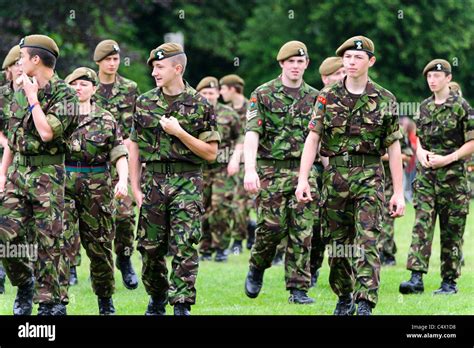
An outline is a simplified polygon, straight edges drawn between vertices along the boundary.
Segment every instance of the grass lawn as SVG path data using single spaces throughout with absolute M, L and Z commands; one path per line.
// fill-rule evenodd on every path
M 263 288 L 258 298 L 253 300 L 246 297 L 243 290 L 244 281 L 248 267 L 249 253 L 246 249 L 242 255 L 230 255 L 228 263 L 201 262 L 197 282 L 197 303 L 192 309 L 192 314 L 211 315 L 331 315 L 337 299 L 328 285 L 328 266 L 325 260 L 317 286 L 309 291 L 309 295 L 317 300 L 313 305 L 290 305 L 287 301 L 289 295 L 285 288 L 283 266 L 273 267 L 266 271 Z M 466 228 L 464 247 L 465 263 L 458 284 L 460 290 L 458 294 L 451 296 L 433 296 L 432 292 L 440 286 L 440 265 L 439 228 L 436 229 L 429 273 L 424 277 L 425 285 L 425 293 L 421 295 L 402 296 L 398 291 L 400 282 L 408 279 L 410 274 L 405 267 L 414 219 L 414 211 L 412 206 L 408 206 L 406 216 L 396 221 L 396 232 L 395 237 L 398 248 L 397 266 L 382 269 L 379 302 L 373 314 L 418 315 L 427 314 L 431 315 L 446 314 L 474 314 L 474 202 L 472 200 Z M 68 314 L 98 314 L 97 301 L 88 280 L 89 272 L 89 262 L 83 251 L 83 264 L 78 268 L 79 284 L 69 289 L 71 302 L 68 307 Z M 124 315 L 128 314 L 143 315 L 149 299 L 141 282 L 137 290 L 129 291 L 122 285 L 120 272 L 116 270 L 116 293 L 113 298 L 117 314 Z M 5 294 L 0 295 L 0 314 L 10 315 L 16 291 L 7 281 Z M 133 262 L 137 271 L 141 270 L 140 253 L 134 252 Z M 172 308 L 167 306 L 168 315 L 172 313 Z

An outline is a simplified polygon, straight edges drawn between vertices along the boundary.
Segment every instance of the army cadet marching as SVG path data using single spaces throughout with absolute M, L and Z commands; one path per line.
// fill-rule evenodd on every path
M 16 44 L 9 52 L 5 58 L 2 65 L 2 69 L 5 73 L 7 83 L 0 87 L 0 168 L 1 168 L 3 153 L 3 149 L 8 147 L 8 141 L 6 135 L 7 134 L 8 116 L 9 105 L 13 97 L 14 92 L 20 89 L 20 85 L 17 83 L 17 79 L 22 75 L 22 68 L 19 62 L 20 58 L 20 47 Z M 5 293 L 5 283 L 6 275 L 5 270 L 3 267 L 3 262 L 0 262 L 0 294 Z M 1 189 L 0 196 L 0 204 L 3 196 L 4 188 L 6 181 L 6 176 L 0 177 L 0 185 Z M 3 172 L 0 169 L 0 173 L 6 173 L 6 167 Z
M 119 126 L 113 115 L 93 102 L 92 98 L 98 87 L 99 81 L 96 73 L 89 68 L 81 67 L 73 71 L 65 80 L 69 84 L 75 89 L 80 103 L 79 124 L 69 140 L 66 156 L 66 185 L 64 222 L 65 220 L 64 236 L 63 257 L 66 267 L 62 285 L 65 290 L 62 296 L 67 298 L 67 288 L 69 284 L 68 269 L 70 265 L 69 253 L 77 248 L 73 244 L 69 244 L 70 238 L 74 236 L 76 224 L 78 223 L 80 235 L 80 240 L 90 260 L 90 272 L 93 291 L 97 296 L 100 315 L 110 315 L 115 313 L 112 297 L 114 290 L 114 272 L 112 248 L 112 243 L 115 232 L 115 226 L 113 218 L 113 198 L 119 198 L 128 195 L 128 174 L 127 149 L 123 142 Z M 110 165 L 116 165 L 119 181 L 113 186 L 109 169 Z
M 35 302 L 39 302 L 38 315 L 59 315 L 66 314 L 66 306 L 60 302 L 60 289 L 58 273 L 60 254 L 60 240 L 63 228 L 64 193 L 66 140 L 77 126 L 77 119 L 75 112 L 77 105 L 77 98 L 73 90 L 53 72 L 59 53 L 58 45 L 49 37 L 42 35 L 29 35 L 20 41 L 21 61 L 23 72 L 21 79 L 23 93 L 16 93 L 10 105 L 8 131 L 8 144 L 10 149 L 6 148 L 3 159 L 2 171 L 13 162 L 13 169 L 8 171 L 8 178 L 2 203 L 0 218 L 0 242 L 16 245 L 24 244 L 31 240 L 38 244 L 38 258 L 32 271 L 28 258 L 4 258 L 4 265 L 12 285 L 19 287 L 14 305 L 14 314 L 27 315 L 31 314 L 34 283 L 33 270 L 36 281 Z M 6 175 L 5 170 L 0 175 Z
M 181 45 L 174 43 L 166 43 L 152 50 L 147 62 L 153 69 L 152 73 L 157 87 L 140 96 L 137 100 L 133 121 L 130 149 L 130 177 L 133 195 L 140 209 L 139 217 L 138 248 L 143 257 L 142 280 L 150 299 L 146 315 L 164 315 L 167 302 L 174 306 L 174 315 L 189 315 L 191 307 L 196 299 L 195 283 L 198 271 L 199 257 L 195 246 L 201 238 L 201 219 L 204 212 L 202 197 L 203 180 L 202 175 L 202 164 L 216 160 L 220 137 L 216 129 L 216 119 L 213 108 L 183 79 L 187 58 Z M 169 243 L 176 245 L 169 282 L 165 256 L 168 250 Z M 146 166 L 142 177 L 141 170 L 143 162 Z
M 298 160 L 303 149 L 304 140 L 308 132 L 306 126 L 310 120 L 312 108 L 317 96 L 318 91 L 304 82 L 303 75 L 309 63 L 309 57 L 305 44 L 298 41 L 289 41 L 282 46 L 276 58 L 282 70 L 281 75 L 257 88 L 252 94 L 246 117 L 247 121 L 244 149 L 245 161 L 245 189 L 251 193 L 258 193 L 256 241 L 251 251 L 249 271 L 245 283 L 245 294 L 251 298 L 256 298 L 262 288 L 264 272 L 271 265 L 277 246 L 283 238 L 287 237 L 285 275 L 286 287 L 290 292 L 289 303 L 309 304 L 315 301 L 306 295 L 310 285 L 310 273 L 309 266 L 314 207 L 309 203 L 304 204 L 296 202 L 294 194 L 298 176 Z M 314 195 L 317 195 L 316 177 L 312 174 L 311 179 Z M 258 162 L 258 174 L 256 165 Z
M 441 286 L 433 294 L 453 294 L 458 292 L 456 281 L 461 276 L 462 243 L 469 206 L 469 187 L 465 161 L 474 153 L 474 110 L 460 94 L 450 90 L 449 83 L 452 78 L 451 64 L 444 59 L 435 59 L 428 63 L 423 70 L 423 74 L 433 95 L 422 102 L 419 113 L 415 118 L 418 140 L 416 154 L 418 161 L 416 177 L 413 185 L 416 216 L 412 234 L 412 240 L 408 256 L 407 269 L 412 272 L 410 280 L 400 284 L 400 292 L 404 294 L 419 293 L 424 291 L 422 276 L 427 273 L 430 259 L 435 223 L 438 215 L 440 222 L 441 262 Z
M 330 275 L 329 279 L 331 287 L 339 298 L 334 314 L 339 315 L 352 315 L 355 310 L 353 295 L 358 306 L 357 311 L 358 315 L 370 315 L 377 302 L 379 285 L 380 261 L 376 244 L 381 228 L 381 220 L 384 197 L 384 175 L 380 156 L 388 149 L 390 165 L 395 192 L 390 201 L 391 217 L 403 216 L 405 206 L 402 184 L 402 166 L 399 140 L 401 136 L 399 129 L 398 116 L 393 113 L 395 98 L 391 93 L 368 78 L 368 69 L 375 64 L 374 45 L 370 39 L 362 36 L 355 36 L 344 42 L 336 51 L 336 55 L 342 56 L 347 75 L 342 81 L 326 87 L 321 91 L 315 104 L 313 117 L 308 127 L 311 131 L 306 140 L 301 160 L 300 175 L 296 195 L 299 201 L 307 202 L 312 200 L 311 186 L 307 179 L 321 141 L 320 154 L 329 158 L 329 166 L 324 172 L 321 199 L 323 231 L 330 236 L 329 244 L 333 247 L 329 251 Z
M 256 222 L 250 216 L 250 212 L 255 206 L 255 200 L 245 190 L 243 183 L 244 175 L 243 167 L 239 164 L 235 163 L 229 163 L 228 170 L 230 176 L 238 175 L 237 195 L 235 201 L 237 205 L 236 220 L 232 235 L 233 243 L 230 250 L 235 254 L 240 254 L 242 251 L 242 244 L 244 239 L 247 239 L 246 248 L 250 250 L 255 240 L 255 236 Z M 223 100 L 237 112 L 240 118 L 241 132 L 243 137 L 245 134 L 246 114 L 248 102 L 244 95 L 244 90 L 245 82 L 241 77 L 235 74 L 231 74 L 223 77 L 219 80 L 220 88 L 220 94 Z M 243 147 L 239 144 L 235 147 L 234 154 L 234 159 L 240 158 L 240 160 L 243 164 Z
M 120 48 L 117 42 L 112 40 L 104 40 L 97 45 L 94 52 L 94 60 L 99 68 L 98 75 L 100 82 L 98 89 L 94 96 L 94 100 L 99 106 L 108 111 L 115 117 L 118 123 L 126 146 L 128 147 L 130 140 L 129 140 L 132 124 L 133 112 L 136 100 L 140 93 L 136 83 L 119 75 L 118 71 L 120 63 Z M 136 289 L 138 285 L 138 280 L 131 262 L 131 256 L 134 249 L 133 244 L 135 239 L 134 235 L 135 223 L 135 215 L 133 199 L 129 194 L 120 199 L 114 200 L 116 204 L 116 213 L 115 217 L 116 229 L 116 234 L 114 242 L 114 251 L 117 256 L 116 265 L 121 272 L 124 285 L 127 289 Z M 119 178 L 112 169 L 112 184 L 117 185 Z
M 326 238 L 322 238 L 321 220 L 321 209 L 315 218 L 313 226 L 313 232 L 311 244 L 310 269 L 311 273 L 311 286 L 315 286 L 319 275 L 319 269 L 321 268 L 324 258 L 325 247 L 327 243 Z M 342 80 L 345 76 L 345 69 L 341 57 L 327 57 L 321 64 L 318 69 L 322 81 L 325 87 Z M 317 179 L 318 191 L 320 192 L 322 188 L 322 174 L 324 170 L 324 166 L 328 165 L 327 158 L 322 158 L 321 156 L 317 156 L 314 166 L 318 174 Z
M 203 190 L 204 196 L 204 207 L 206 211 L 203 222 L 202 237 L 200 249 L 201 260 L 210 260 L 214 251 L 216 252 L 215 261 L 222 262 L 228 260 L 225 251 L 229 245 L 233 230 L 235 229 L 237 208 L 235 200 L 236 196 L 237 182 L 233 176 L 232 169 L 239 169 L 243 143 L 239 116 L 231 107 L 218 103 L 219 93 L 219 87 L 218 80 L 214 77 L 205 77 L 199 83 L 196 88 L 200 95 L 205 98 L 213 106 L 216 115 L 217 129 L 221 137 L 217 158 L 215 162 L 205 165 L 203 172 L 204 186 Z M 238 151 L 233 150 L 238 147 Z

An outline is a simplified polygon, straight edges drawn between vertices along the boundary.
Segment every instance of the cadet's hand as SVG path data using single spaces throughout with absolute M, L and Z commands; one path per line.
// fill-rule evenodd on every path
M 181 133 L 183 130 L 179 123 L 179 122 L 175 117 L 171 117 L 167 118 L 168 117 L 163 117 L 160 119 L 160 123 L 164 131 L 169 134 L 178 137 L 179 133 Z
M 258 193 L 258 192 L 260 188 L 260 181 L 257 172 L 255 170 L 245 171 L 244 182 L 244 189 L 250 193 Z
M 30 105 L 38 101 L 37 98 L 38 89 L 39 87 L 35 77 L 33 77 L 31 81 L 26 74 L 27 73 L 23 73 L 21 76 L 22 80 L 22 86 L 30 104 Z
M 435 169 L 443 167 L 451 163 L 450 158 L 449 156 L 445 156 L 434 154 L 430 154 L 428 155 L 430 166 Z
M 310 186 L 307 180 L 306 181 L 298 182 L 297 188 L 295 192 L 296 197 L 298 202 L 302 203 L 306 203 L 312 201 L 311 191 Z
M 143 201 L 143 194 L 141 190 L 139 189 L 133 189 L 133 186 L 132 189 L 132 193 L 134 197 L 136 203 L 139 209 L 140 208 L 141 208 Z
M 417 158 L 421 165 L 425 168 L 429 168 L 431 165 L 429 161 L 429 155 L 433 155 L 434 153 L 428 151 L 423 149 L 418 149 L 416 153 Z
M 4 195 L 3 194 L 5 190 L 6 180 L 6 176 L 4 175 L 0 175 L 0 195 Z
M 228 165 L 227 168 L 227 173 L 229 177 L 230 177 L 238 173 L 240 169 L 240 164 L 238 160 L 231 160 Z
M 122 181 L 120 180 L 115 187 L 114 193 L 114 197 L 117 199 L 120 199 L 126 197 L 128 193 L 128 188 L 127 181 Z
M 389 208 L 390 216 L 393 218 L 395 218 L 403 216 L 405 211 L 405 201 L 404 197 L 402 192 L 402 194 L 393 194 L 393 195 L 390 200 L 389 204 Z

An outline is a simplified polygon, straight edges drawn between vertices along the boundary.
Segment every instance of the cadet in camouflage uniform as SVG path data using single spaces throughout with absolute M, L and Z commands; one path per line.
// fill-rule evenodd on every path
M 10 148 L 12 152 L 5 150 L 3 169 L 13 162 L 13 167 L 8 172 L 8 179 L 1 209 L 0 220 L 0 239 L 2 243 L 23 244 L 31 241 L 38 244 L 38 258 L 34 268 L 36 283 L 35 302 L 39 302 L 38 315 L 57 315 L 66 314 L 66 306 L 60 303 L 60 289 L 58 273 L 60 254 L 60 240 L 63 228 L 64 192 L 64 182 L 65 178 L 64 157 L 66 149 L 66 140 L 77 126 L 75 111 L 77 104 L 77 99 L 73 90 L 57 77 L 53 70 L 60 50 L 51 38 L 41 35 L 30 35 L 21 40 L 22 84 L 23 92 L 15 93 L 9 113 L 8 138 Z M 33 273 L 27 258 L 5 258 L 4 265 L 12 285 L 19 287 L 14 306 L 14 314 L 31 314 L 32 307 Z M 33 77 L 32 82 L 28 76 Z
M 22 69 L 19 63 L 20 55 L 20 47 L 16 44 L 9 52 L 3 61 L 2 68 L 5 73 L 7 83 L 0 87 L 0 168 L 2 162 L 3 152 L 3 148 L 8 147 L 8 141 L 6 137 L 8 121 L 7 118 L 9 107 L 15 91 L 21 88 L 16 82 L 16 80 L 22 73 Z M 6 274 L 3 267 L 3 263 L 0 259 L 0 294 L 5 293 L 5 287 L 4 289 Z M 3 196 L 6 180 L 6 176 L 0 178 L 0 203 Z M 6 167 L 4 171 L 6 173 Z
M 394 229 L 394 218 L 391 217 L 391 213 L 389 207 L 389 201 L 394 192 L 389 163 L 389 159 L 386 153 L 382 158 L 385 176 L 385 189 L 384 196 L 385 194 L 384 214 L 382 222 L 382 228 L 378 243 L 378 249 L 379 249 L 381 265 L 392 266 L 396 264 L 395 256 L 397 249 L 394 237 L 395 230 Z M 402 128 L 399 128 L 404 138 L 400 141 L 402 156 L 402 160 L 404 164 L 410 161 L 410 158 L 413 154 Z
M 334 314 L 339 315 L 352 315 L 355 310 L 352 293 L 354 292 L 358 315 L 370 315 L 377 302 L 379 283 L 380 262 L 377 247 L 377 241 L 381 230 L 384 196 L 384 174 L 380 156 L 388 149 L 395 193 L 390 200 L 390 209 L 393 217 L 403 215 L 405 206 L 402 183 L 402 164 L 399 140 L 402 136 L 399 130 L 398 116 L 393 112 L 395 98 L 391 93 L 368 78 L 368 69 L 375 63 L 374 46 L 371 40 L 360 35 L 347 40 L 337 50 L 335 55 L 342 56 L 347 75 L 343 80 L 324 88 L 319 94 L 312 119 L 309 124 L 310 134 L 306 140 L 301 161 L 300 177 L 296 194 L 299 201 L 311 201 L 311 193 L 307 178 L 314 161 L 321 140 L 320 155 L 329 158 L 329 165 L 323 175 L 323 188 L 321 194 L 322 219 L 324 236 L 329 238 L 330 286 L 339 297 Z
M 115 226 L 112 213 L 113 209 L 113 199 L 128 195 L 128 173 L 127 150 L 122 138 L 118 124 L 112 114 L 91 101 L 99 83 L 98 77 L 94 71 L 88 68 L 77 68 L 65 80 L 76 90 L 80 104 L 79 124 L 69 140 L 66 158 L 66 173 L 65 218 L 64 238 L 65 242 L 63 256 L 68 267 L 70 251 L 77 248 L 69 243 L 69 239 L 74 235 L 78 222 L 81 242 L 90 260 L 90 271 L 93 291 L 98 297 L 99 314 L 108 315 L 115 313 L 112 297 L 115 288 L 112 243 L 115 232 Z M 116 165 L 120 180 L 113 188 L 109 169 L 110 165 Z M 69 284 L 69 278 L 67 272 L 63 276 L 62 286 L 66 291 Z
M 136 99 L 140 93 L 136 83 L 119 75 L 117 72 L 120 64 L 120 49 L 116 41 L 110 40 L 104 40 L 97 45 L 94 54 L 94 60 L 99 67 L 98 73 L 100 84 L 98 89 L 94 96 L 95 102 L 104 109 L 113 114 L 119 124 L 123 137 L 125 145 L 128 147 L 131 128 L 132 126 L 132 117 Z M 135 289 L 138 285 L 138 280 L 131 262 L 131 257 L 133 250 L 135 223 L 135 211 L 132 196 L 127 194 L 126 196 L 113 202 L 116 203 L 116 213 L 115 217 L 116 229 L 116 234 L 114 242 L 114 249 L 117 256 L 116 264 L 122 274 L 124 286 L 128 289 Z M 115 187 L 119 179 L 114 170 L 112 170 L 112 183 Z
M 257 220 L 256 241 L 251 251 L 250 265 L 245 284 L 245 292 L 248 297 L 253 298 L 257 297 L 262 287 L 264 271 L 270 267 L 277 247 L 283 238 L 288 237 L 288 244 L 286 249 L 285 272 L 286 287 L 291 293 L 289 303 L 309 304 L 315 301 L 307 296 L 311 278 L 309 266 L 314 206 L 309 203 L 300 205 L 295 199 L 294 194 L 298 176 L 298 160 L 302 152 L 304 140 L 308 132 L 306 126 L 310 120 L 312 107 L 319 92 L 303 81 L 303 75 L 309 63 L 309 58 L 305 44 L 298 41 L 290 41 L 282 46 L 277 56 L 282 72 L 279 77 L 260 86 L 252 94 L 246 117 L 247 121 L 244 149 L 245 159 L 245 189 L 251 193 L 258 193 L 257 202 Z M 312 174 L 311 179 L 315 195 L 317 195 L 316 177 Z M 258 152 L 258 175 L 255 165 Z
M 236 177 L 230 175 L 229 170 L 232 163 L 239 169 L 243 143 L 239 116 L 231 107 L 218 103 L 219 93 L 218 80 L 214 77 L 204 77 L 195 88 L 214 108 L 217 122 L 217 129 L 221 137 L 221 141 L 218 152 L 217 159 L 214 163 L 205 165 L 203 172 L 204 186 L 203 190 L 204 196 L 204 207 L 206 211 L 203 222 L 202 238 L 200 248 L 201 260 L 211 260 L 212 252 L 216 252 L 215 261 L 222 262 L 228 260 L 225 250 L 229 245 L 232 232 L 235 228 L 237 207 L 235 202 L 237 185 Z M 239 147 L 239 151 L 234 152 L 235 147 Z
M 465 161 L 474 151 L 474 110 L 460 94 L 450 90 L 449 86 L 452 76 L 450 63 L 442 59 L 435 59 L 427 64 L 423 71 L 433 95 L 422 102 L 419 115 L 415 117 L 418 140 L 416 155 L 418 159 L 417 172 L 413 185 L 414 191 L 414 205 L 416 212 L 415 222 L 412 233 L 412 242 L 408 256 L 407 269 L 412 271 L 411 279 L 400 284 L 400 292 L 404 294 L 419 293 L 424 291 L 422 275 L 428 272 L 428 268 L 436 219 L 438 215 L 440 220 L 441 264 L 442 286 L 433 294 L 455 294 L 458 290 L 456 282 L 461 273 L 462 242 L 469 206 L 469 187 Z
M 315 286 L 319 275 L 319 269 L 321 268 L 324 258 L 324 254 L 327 241 L 322 237 L 321 220 L 321 210 L 315 218 L 313 226 L 313 232 L 311 244 L 310 270 L 311 272 L 311 286 Z M 322 81 L 325 87 L 335 83 L 341 80 L 345 77 L 345 69 L 341 57 L 328 57 L 323 61 L 319 67 L 319 72 Z M 320 192 L 322 188 L 322 177 L 324 169 L 324 165 L 328 166 L 327 158 L 322 159 L 321 156 L 317 156 L 314 166 L 318 174 L 317 179 L 318 191 Z
M 213 108 L 182 78 L 188 60 L 180 44 L 166 43 L 152 50 L 147 63 L 154 68 L 152 74 L 158 86 L 137 98 L 136 110 L 133 117 L 133 130 L 131 134 L 130 161 L 130 176 L 133 194 L 140 209 L 138 236 L 138 249 L 143 256 L 142 280 L 150 299 L 146 314 L 151 315 L 165 314 L 165 307 L 167 302 L 174 306 L 174 315 L 189 315 L 191 306 L 195 303 L 196 295 L 195 283 L 197 275 L 199 259 L 195 245 L 201 239 L 201 219 L 204 212 L 202 197 L 203 180 L 201 167 L 206 161 L 213 162 L 216 158 L 220 137 L 216 129 L 216 120 Z M 172 269 L 169 282 L 165 257 L 170 243 L 174 244 L 176 252 L 172 260 Z M 140 173 L 143 162 L 146 166 L 142 177 Z
M 255 199 L 246 192 L 243 183 L 244 175 L 243 164 L 238 166 L 233 163 L 229 163 L 228 172 L 231 176 L 238 175 L 237 194 L 235 201 L 237 208 L 235 227 L 232 233 L 233 244 L 230 250 L 235 254 L 240 254 L 242 251 L 242 241 L 247 238 L 246 248 L 250 250 L 255 240 L 255 236 L 256 222 L 250 216 L 251 209 L 255 209 Z M 248 101 L 243 94 L 245 83 L 241 77 L 235 74 L 231 74 L 223 77 L 219 80 L 221 98 L 227 103 L 237 112 L 240 118 L 241 132 L 243 138 L 245 134 L 246 114 L 248 105 Z M 235 159 L 240 158 L 240 162 L 243 163 L 243 158 L 242 153 L 239 153 L 242 149 L 237 145 L 234 151 Z

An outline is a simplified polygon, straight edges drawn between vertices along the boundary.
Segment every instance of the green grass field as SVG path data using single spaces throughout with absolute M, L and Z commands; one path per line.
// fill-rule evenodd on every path
M 243 290 L 244 281 L 248 267 L 249 253 L 246 249 L 242 255 L 230 255 L 228 263 L 201 262 L 197 282 L 197 303 L 192 309 L 192 314 L 211 315 L 331 315 L 337 299 L 328 285 L 328 267 L 326 259 L 317 285 L 308 292 L 317 301 L 313 305 L 291 305 L 287 303 L 288 293 L 285 289 L 283 266 L 275 266 L 266 271 L 263 288 L 258 298 L 253 300 L 246 297 Z M 471 202 L 471 213 L 468 217 L 464 245 L 465 265 L 458 283 L 460 292 L 452 296 L 433 296 L 432 292 L 440 286 L 439 235 L 439 228 L 436 229 L 429 274 L 424 277 L 425 285 L 425 293 L 421 295 L 402 296 L 398 291 L 400 282 L 408 279 L 410 274 L 405 268 L 406 259 L 414 220 L 414 211 L 412 206 L 408 206 L 406 216 L 396 221 L 397 266 L 382 269 L 379 302 L 373 314 L 424 315 L 474 314 L 474 202 Z M 84 314 L 91 315 L 98 314 L 97 301 L 88 280 L 89 264 L 87 257 L 83 251 L 83 262 L 79 269 L 79 285 L 70 288 L 70 303 L 68 307 L 68 314 Z M 116 293 L 113 298 L 118 315 L 140 315 L 144 313 L 148 302 L 148 297 L 141 282 L 137 290 L 129 291 L 122 285 L 120 272 L 116 271 Z M 16 290 L 7 282 L 5 295 L 0 295 L 0 314 L 11 315 Z M 141 263 L 139 253 L 134 253 L 133 262 L 137 271 L 141 270 Z M 167 313 L 172 315 L 172 308 L 168 305 Z

